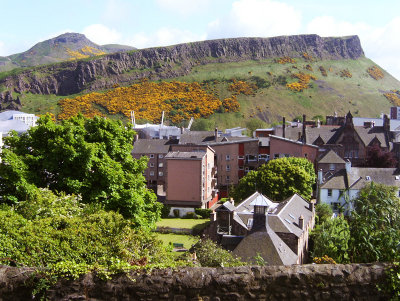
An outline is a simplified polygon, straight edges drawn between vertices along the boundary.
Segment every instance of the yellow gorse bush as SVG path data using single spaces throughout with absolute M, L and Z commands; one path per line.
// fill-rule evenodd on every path
M 157 83 L 144 81 L 127 87 L 117 87 L 105 93 L 100 93 L 94 92 L 71 99 L 64 99 L 60 101 L 61 112 L 58 116 L 59 119 L 67 119 L 80 113 L 89 118 L 103 115 L 98 107 L 104 108 L 110 114 L 122 114 L 129 118 L 131 111 L 135 111 L 135 115 L 137 119 L 146 119 L 154 122 L 159 121 L 162 111 L 165 111 L 169 118 L 174 124 L 192 118 L 208 117 L 222 107 L 227 112 L 239 111 L 239 104 L 234 96 L 227 98 L 222 101 L 213 94 L 208 92 L 197 82 L 190 83 L 180 82 L 165 82 Z

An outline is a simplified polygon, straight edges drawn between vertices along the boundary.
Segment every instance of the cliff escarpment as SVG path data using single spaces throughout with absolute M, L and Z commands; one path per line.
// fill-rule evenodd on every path
M 0 90 L 4 90 L 0 97 L 0 101 L 4 103 L 6 91 L 21 93 L 69 95 L 85 91 L 92 91 L 110 88 L 115 84 L 126 84 L 144 78 L 149 78 L 153 80 L 172 78 L 189 74 L 194 66 L 219 62 L 219 63 L 269 59 L 283 56 L 300 57 L 305 54 L 317 59 L 324 60 L 356 59 L 364 56 L 358 36 L 331 38 L 324 38 L 317 35 L 298 35 L 296 36 L 284 36 L 269 38 L 240 38 L 213 40 L 182 44 L 166 47 L 151 48 L 129 52 L 111 54 L 85 60 L 80 60 L 18 70 L 9 75 L 4 75 L 0 81 Z

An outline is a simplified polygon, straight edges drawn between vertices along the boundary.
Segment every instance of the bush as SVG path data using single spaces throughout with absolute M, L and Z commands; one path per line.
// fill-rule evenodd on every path
M 167 205 L 164 204 L 161 210 L 161 216 L 162 218 L 166 218 L 169 217 L 170 212 L 171 210 L 171 206 Z
M 333 212 L 332 208 L 329 204 L 323 203 L 319 203 L 318 205 L 317 203 L 315 210 L 316 210 L 317 222 L 319 224 L 321 224 L 331 218 L 332 218 Z
M 195 246 L 194 244 L 193 250 L 196 252 L 197 258 L 201 266 L 206 267 L 225 267 L 242 266 L 247 264 L 242 261 L 230 252 L 221 248 L 221 247 L 212 241 L 208 239 L 200 240 Z
M 173 212 L 174 217 L 178 218 L 179 216 L 180 218 L 180 210 L 178 209 L 174 209 Z
M 195 208 L 195 212 L 197 215 L 202 217 L 203 218 L 209 218 L 211 213 L 212 213 L 212 210 L 211 209 Z
M 193 212 L 187 212 L 185 216 L 184 216 L 181 218 L 188 219 L 198 219 L 198 216 Z

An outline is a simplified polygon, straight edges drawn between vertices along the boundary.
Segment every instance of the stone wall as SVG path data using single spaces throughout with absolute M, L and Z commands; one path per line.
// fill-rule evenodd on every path
M 47 299 L 52 300 L 196 300 L 230 300 L 376 300 L 387 300 L 377 289 L 376 284 L 384 279 L 385 264 L 372 264 L 324 265 L 307 265 L 255 267 L 248 266 L 233 268 L 186 268 L 174 271 L 171 269 L 157 270 L 147 273 L 132 273 L 128 276 L 120 274 L 107 281 L 100 280 L 93 274 L 88 274 L 78 280 L 73 281 L 63 280 L 47 291 Z M 11 300 L 28 300 L 32 298 L 31 291 L 35 279 L 32 275 L 32 269 L 22 269 L 0 266 L 0 301 Z

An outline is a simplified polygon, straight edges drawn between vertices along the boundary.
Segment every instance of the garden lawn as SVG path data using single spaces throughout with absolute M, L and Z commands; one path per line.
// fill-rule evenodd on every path
M 165 246 L 167 246 L 171 243 L 182 243 L 184 246 L 184 248 L 188 249 L 199 240 L 199 238 L 195 236 L 178 234 L 169 233 L 167 234 L 160 233 L 156 233 L 158 239 L 162 240 L 162 241 Z
M 157 227 L 182 228 L 180 229 L 191 229 L 199 227 L 204 226 L 209 222 L 209 219 L 191 219 L 171 218 L 164 218 L 166 219 L 162 219 L 158 222 L 156 224 Z

